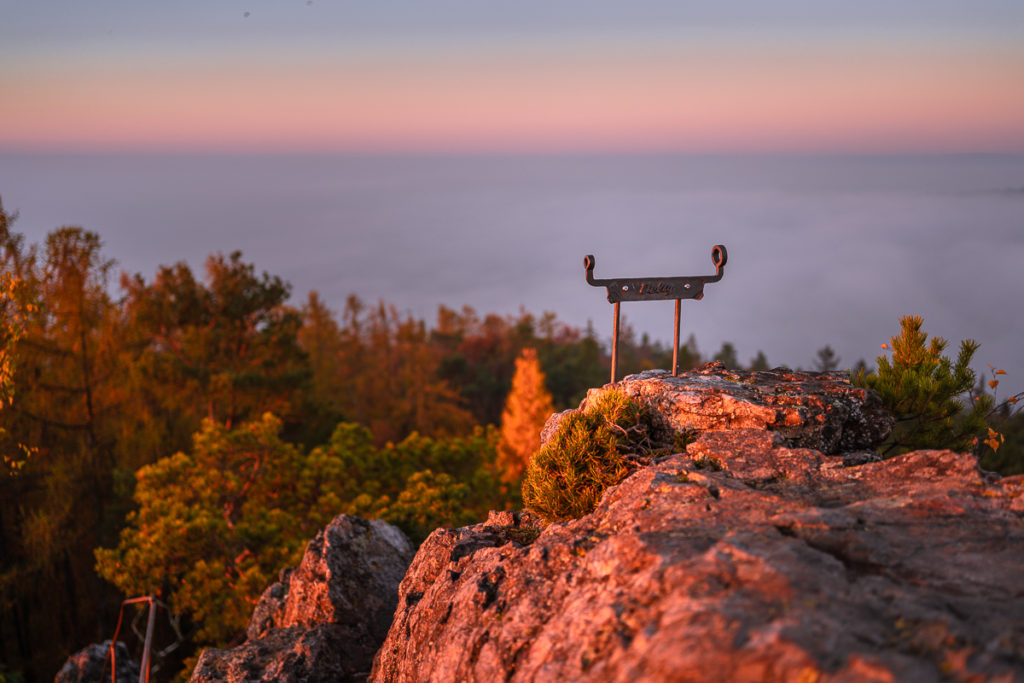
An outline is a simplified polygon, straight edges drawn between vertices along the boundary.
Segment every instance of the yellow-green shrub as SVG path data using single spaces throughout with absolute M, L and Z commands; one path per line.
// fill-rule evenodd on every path
M 524 504 L 547 521 L 576 518 L 591 512 L 596 506 L 605 489 L 620 482 L 636 467 L 626 455 L 644 456 L 652 452 L 660 441 L 651 411 L 644 403 L 618 392 L 607 392 L 585 410 L 570 413 L 563 418 L 555 434 L 532 459 L 527 469 L 522 489 Z

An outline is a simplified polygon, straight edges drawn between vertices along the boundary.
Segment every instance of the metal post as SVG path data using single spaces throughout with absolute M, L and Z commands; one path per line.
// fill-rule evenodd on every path
M 116 683 L 116 645 L 124 614 L 125 606 L 145 602 L 149 604 L 149 609 L 142 661 L 140 672 L 139 683 L 148 683 L 149 679 L 150 659 L 152 636 L 155 624 L 156 601 L 153 596 L 145 596 L 126 600 L 122 602 L 114 635 L 111 641 L 110 653 L 111 661 L 111 683 Z
M 673 352 L 672 371 L 672 376 L 674 377 L 678 375 L 678 359 L 679 345 L 680 325 L 681 303 L 681 299 L 675 299 L 674 336 Z
M 151 643 L 155 622 L 156 607 L 153 597 L 148 597 L 149 609 L 142 661 L 140 668 L 140 676 L 139 683 L 149 683 Z
M 614 309 L 613 336 L 612 345 L 611 368 L 611 382 L 614 383 L 616 379 L 618 356 L 618 343 L 620 302 L 614 302 Z

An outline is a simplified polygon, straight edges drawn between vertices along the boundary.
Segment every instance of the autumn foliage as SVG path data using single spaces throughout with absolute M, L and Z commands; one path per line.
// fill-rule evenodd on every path
M 536 350 L 532 348 L 524 348 L 515 362 L 515 374 L 502 416 L 500 438 L 498 446 L 498 463 L 503 481 L 511 483 L 520 480 L 526 467 L 534 453 L 540 448 L 540 432 L 545 422 L 554 410 L 551 397 L 544 385 L 545 377 L 538 360 Z

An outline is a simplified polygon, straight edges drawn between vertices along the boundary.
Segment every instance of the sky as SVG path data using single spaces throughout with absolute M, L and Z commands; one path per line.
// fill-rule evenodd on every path
M 0 0 L 0 149 L 24 151 L 358 152 L 757 152 L 1024 152 L 1024 3 L 1014 0 L 900 2 L 877 0 L 698 3 L 675 0 L 589 0 L 490 2 L 467 0 L 329 2 L 325 0 L 184 1 L 144 3 L 121 0 Z
M 716 304 L 689 308 L 687 323 L 708 353 L 725 339 L 739 344 L 742 361 L 763 348 L 772 362 L 809 366 L 814 350 L 830 342 L 848 362 L 873 356 L 905 313 L 923 313 L 929 333 L 982 341 L 981 370 L 991 361 L 1024 378 L 1019 307 L 1024 237 L 1024 3 L 1019 0 L 736 0 L 732 2 L 624 0 L 173 0 L 0 0 L 0 195 L 31 243 L 62 224 L 97 230 L 120 268 L 152 277 L 156 265 L 185 260 L 198 272 L 208 253 L 240 249 L 260 267 L 293 282 L 298 303 L 315 287 L 337 309 L 349 292 L 374 302 L 380 296 L 429 320 L 437 303 L 505 313 L 551 309 L 573 324 L 607 321 L 607 304 L 581 283 L 580 262 L 586 252 L 598 255 L 598 276 L 702 273 L 712 244 L 728 244 L 730 275 L 715 289 Z M 639 331 L 669 341 L 659 310 L 626 311 Z

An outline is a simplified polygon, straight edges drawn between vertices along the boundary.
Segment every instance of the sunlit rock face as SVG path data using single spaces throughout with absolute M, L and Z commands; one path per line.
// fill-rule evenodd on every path
M 402 531 L 380 520 L 368 521 L 355 516 L 339 515 L 309 543 L 299 567 L 283 570 L 279 581 L 267 588 L 257 605 L 248 626 L 246 643 L 230 650 L 204 650 L 191 677 L 192 682 L 228 681 L 233 682 L 273 681 L 292 682 L 365 681 L 374 655 L 387 633 L 397 601 L 397 588 L 412 558 L 414 549 Z
M 785 368 L 752 372 L 727 370 L 721 362 L 712 362 L 697 370 L 674 377 L 666 371 L 654 370 L 628 376 L 623 381 L 590 390 L 580 407 L 585 408 L 605 392 L 614 389 L 644 400 L 654 408 L 668 426 L 679 432 L 751 428 L 771 431 L 783 439 L 786 445 L 811 448 L 830 454 L 867 449 L 881 442 L 891 431 L 893 419 L 873 392 L 851 385 L 846 372 L 825 373 L 795 372 Z M 542 436 L 545 441 L 553 434 L 564 412 L 549 418 Z
M 674 428 L 699 431 L 683 452 L 661 458 L 607 491 L 596 510 L 581 519 L 540 529 L 528 514 L 494 513 L 486 524 L 434 532 L 421 547 L 400 586 L 394 623 L 374 662 L 373 681 L 879 681 L 1024 680 L 1024 596 L 1019 575 L 1024 563 L 1024 476 L 1001 478 L 978 470 L 973 456 L 946 451 L 918 451 L 883 461 L 866 452 L 890 431 L 891 418 L 880 413 L 875 396 L 846 384 L 843 376 L 781 371 L 723 378 L 721 367 L 704 369 L 694 387 L 663 375 L 643 374 L 618 383 L 620 388 L 651 401 Z

